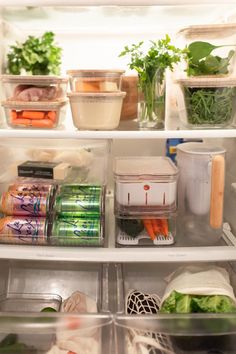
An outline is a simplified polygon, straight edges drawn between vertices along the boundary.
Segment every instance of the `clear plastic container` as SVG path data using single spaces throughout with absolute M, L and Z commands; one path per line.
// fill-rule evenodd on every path
M 62 122 L 65 117 L 65 111 L 66 101 L 62 102 L 49 102 L 45 103 L 39 102 L 27 102 L 29 103 L 22 102 L 4 101 L 2 104 L 3 108 L 4 106 L 6 119 L 8 125 L 13 128 L 44 129 L 51 129 L 55 128 Z
M 81 93 L 73 93 L 67 94 L 70 100 L 70 104 L 74 126 L 79 129 L 90 130 L 109 130 L 116 129 L 119 125 L 121 113 L 122 103 L 126 93 L 118 91 L 120 92 L 112 92 L 106 93 L 102 92 L 88 93 L 85 92 Z
M 60 101 L 66 99 L 66 94 L 68 79 L 63 77 L 56 76 L 38 75 L 31 75 L 27 76 L 19 75 L 1 75 L 1 80 L 3 85 L 3 89 L 5 100 L 9 101 L 36 102 L 41 102 Z
M 180 119 L 186 127 L 195 129 L 212 128 L 221 128 L 226 127 L 236 120 L 236 98 L 235 94 L 236 80 L 235 78 L 210 77 L 190 77 L 192 78 L 181 79 L 177 80 L 178 87 L 176 93 L 177 95 L 176 100 Z
M 122 74 L 126 71 L 123 70 L 68 70 L 67 73 L 69 76 L 70 87 L 72 92 L 104 92 L 119 91 L 121 87 Z
M 118 217 L 137 216 L 148 215 L 148 217 L 154 215 L 159 216 L 169 212 L 174 212 L 176 208 L 177 178 L 178 170 L 170 158 L 159 156 L 157 157 L 116 157 L 114 165 L 115 191 L 115 215 Z
M 211 75 L 220 74 L 231 76 L 235 76 L 236 72 L 236 65 L 235 67 L 236 59 L 236 23 L 222 23 L 220 24 L 215 24 L 193 25 L 180 30 L 177 35 L 176 42 L 178 47 L 184 48 L 194 42 L 207 42 L 206 47 L 199 43 L 197 45 L 196 50 L 198 54 L 207 55 L 199 60 L 202 61 L 200 71 L 201 75 L 205 75 L 208 71 Z M 188 66 L 187 62 L 183 60 L 176 71 L 177 76 L 183 78 L 187 76 L 186 70 Z M 224 65 L 231 50 L 233 56 L 229 58 L 227 68 L 222 70 L 222 65 L 218 65 L 217 61 Z M 195 70 L 193 71 L 190 70 L 189 74 L 194 75 L 196 74 Z M 207 70 L 204 64 L 207 57 Z
M 144 219 L 138 218 L 135 219 L 131 218 L 116 218 L 116 242 L 118 246 L 166 246 L 171 245 L 175 242 L 176 230 L 176 214 L 170 215 L 167 214 L 157 218 Z

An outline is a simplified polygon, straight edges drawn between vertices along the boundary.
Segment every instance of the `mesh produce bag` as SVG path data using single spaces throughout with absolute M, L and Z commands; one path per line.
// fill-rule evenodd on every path
M 126 345 L 128 354 L 174 354 L 174 353 L 169 337 L 164 334 L 146 331 L 138 331 L 130 328 L 126 337 Z M 126 300 L 126 314 L 157 314 L 159 310 L 160 298 L 155 294 L 145 294 L 139 291 L 135 290 L 131 290 L 127 295 Z

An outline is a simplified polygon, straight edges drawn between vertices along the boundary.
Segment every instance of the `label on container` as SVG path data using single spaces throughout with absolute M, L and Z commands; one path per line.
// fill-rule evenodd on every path
M 4 214 L 11 215 L 42 216 L 46 216 L 49 208 L 49 198 L 47 194 L 43 194 L 39 192 L 27 193 L 20 192 L 16 191 L 8 192 L 2 194 L 1 203 L 1 209 Z
M 47 222 L 45 218 L 18 217 L 14 216 L 5 217 L 0 219 L 0 242 L 8 243 L 21 244 L 47 244 Z

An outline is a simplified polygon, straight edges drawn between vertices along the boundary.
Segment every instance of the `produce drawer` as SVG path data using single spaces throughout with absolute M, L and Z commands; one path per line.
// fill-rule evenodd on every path
M 180 263 L 164 264 L 134 264 L 116 265 L 117 287 L 117 313 L 115 317 L 116 343 L 117 353 L 134 354 L 154 354 L 152 353 L 164 354 L 235 354 L 236 350 L 236 313 L 218 313 L 166 314 L 151 314 L 149 299 L 144 303 L 144 297 L 137 296 L 136 306 L 131 309 L 140 308 L 139 314 L 126 314 L 126 304 L 127 296 L 131 289 L 136 290 L 145 294 L 156 295 L 161 299 L 167 284 L 165 278 L 179 267 L 184 265 Z M 230 276 L 230 281 L 235 293 L 236 285 L 235 263 L 219 263 L 215 264 L 227 270 Z M 130 301 L 129 306 L 134 306 Z M 208 264 L 200 264 L 205 267 Z
M 29 354 L 48 354 L 73 352 L 77 353 L 84 352 L 90 354 L 110 353 L 112 322 L 112 317 L 108 311 L 108 266 L 99 264 L 87 265 L 76 263 L 25 261 L 6 261 L 0 263 L 1 270 L 0 275 L 0 353 Z

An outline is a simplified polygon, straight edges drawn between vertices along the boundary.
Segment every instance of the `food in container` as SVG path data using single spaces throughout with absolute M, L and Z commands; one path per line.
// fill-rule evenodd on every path
M 113 92 L 79 93 L 72 93 L 68 94 L 70 101 L 70 105 L 72 113 L 73 120 L 74 126 L 80 129 L 95 130 L 108 130 L 115 129 L 119 126 L 122 105 L 123 99 L 127 93 L 118 91 L 120 92 Z
M 236 83 L 236 78 L 212 77 L 194 77 L 177 80 L 178 87 L 177 90 L 177 103 L 180 119 L 186 127 L 195 128 L 221 128 L 230 125 L 236 118 L 236 95 L 235 91 Z
M 46 103 L 36 102 L 27 102 L 29 103 L 21 102 L 5 101 L 1 103 L 5 110 L 6 119 L 8 125 L 14 128 L 47 129 L 51 129 L 57 127 L 62 117 L 65 113 L 63 109 L 67 102 L 50 102 Z
M 123 76 L 122 78 L 121 91 L 127 92 L 126 93 L 126 95 L 123 101 L 123 103 L 121 113 L 121 120 L 135 119 L 137 118 L 138 110 L 138 76 Z
M 157 156 L 159 157 L 119 157 L 115 159 L 114 171 L 115 183 L 115 213 L 117 217 L 131 215 L 163 215 L 164 212 L 172 212 L 176 210 L 176 203 L 177 181 L 178 169 L 168 157 Z
M 68 70 L 67 73 L 69 76 L 70 87 L 72 92 L 104 92 L 119 91 L 121 87 L 121 81 L 124 70 Z
M 137 219 L 129 218 L 116 218 L 116 241 L 118 245 L 127 246 L 134 246 L 141 245 L 139 246 L 152 245 L 170 245 L 174 243 L 174 239 L 176 234 L 176 218 L 175 213 L 167 216 L 164 215 L 157 218 L 135 218 Z
M 6 101 L 14 101 L 29 102 L 41 102 L 60 101 L 65 99 L 66 95 L 68 80 L 67 78 L 57 76 L 41 75 L 31 75 L 27 76 L 19 75 L 2 75 L 1 78 L 3 85 L 3 89 Z
M 19 244 L 33 244 L 42 245 L 47 243 L 47 233 L 48 223 L 46 219 L 41 217 L 31 217 L 27 216 L 23 217 L 13 216 L 8 216 L 0 219 L 0 243 Z

